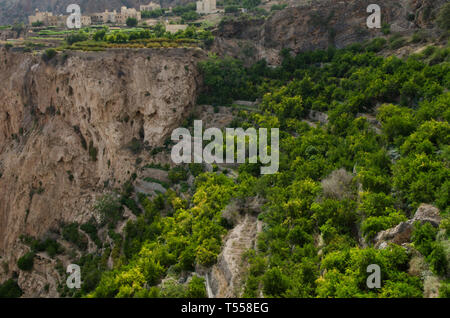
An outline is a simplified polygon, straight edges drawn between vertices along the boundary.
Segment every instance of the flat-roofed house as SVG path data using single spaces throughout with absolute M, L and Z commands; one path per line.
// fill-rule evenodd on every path
M 196 2 L 196 12 L 200 14 L 206 14 L 213 13 L 217 11 L 216 4 L 216 0 L 202 0 Z
M 120 14 L 117 14 L 116 17 L 116 23 L 121 24 L 126 24 L 127 19 L 130 18 L 135 18 L 138 20 L 136 21 L 141 21 L 141 12 L 140 12 L 133 8 L 128 8 L 122 5 Z

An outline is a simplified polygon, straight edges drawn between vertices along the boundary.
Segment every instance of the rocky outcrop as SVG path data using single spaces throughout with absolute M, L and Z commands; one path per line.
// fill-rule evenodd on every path
M 251 214 L 245 214 L 234 228 L 230 231 L 225 239 L 224 246 L 222 251 L 218 258 L 217 264 L 212 267 L 206 274 L 207 289 L 209 298 L 231 298 L 241 296 L 242 290 L 243 279 L 246 269 L 243 258 L 244 253 L 250 249 L 254 249 L 257 235 L 261 230 L 262 226 L 262 222 L 258 220 L 256 216 Z
M 422 204 L 418 209 L 415 214 L 413 218 L 405 222 L 402 222 L 395 227 L 381 232 L 376 236 L 375 241 L 375 247 L 382 249 L 386 247 L 388 243 L 393 243 L 399 245 L 410 242 L 411 236 L 413 230 L 413 226 L 416 221 L 423 223 L 429 223 L 436 227 L 440 225 L 441 218 L 439 214 L 439 210 L 435 207 L 431 205 L 427 204 Z
M 114 50 L 93 53 L 81 52 L 60 53 L 47 63 L 39 56 L 0 50 L 0 156 L 0 260 L 9 264 L 9 272 L 0 271 L 0 282 L 4 281 L 16 269 L 16 261 L 24 252 L 18 236 L 25 234 L 35 237 L 42 237 L 61 222 L 86 222 L 92 215 L 92 207 L 99 195 L 123 184 L 136 169 L 136 160 L 138 155 L 144 163 L 152 160 L 149 150 L 138 153 L 130 150 L 133 143 L 148 148 L 161 146 L 173 129 L 179 127 L 194 106 L 199 85 L 199 75 L 196 67 L 198 60 L 205 57 L 203 51 L 196 49 L 144 49 L 140 50 Z M 35 295 L 33 290 L 28 295 Z
M 6 29 L 4 30 L 0 30 L 0 41 L 6 41 L 9 39 L 15 39 L 19 37 L 21 35 L 16 32 L 10 29 Z
M 242 291 L 243 277 L 247 269 L 243 256 L 245 252 L 256 247 L 256 241 L 257 235 L 262 229 L 262 223 L 257 216 L 260 213 L 263 202 L 261 198 L 257 197 L 253 197 L 245 200 L 234 200 L 226 207 L 222 213 L 222 217 L 233 227 L 228 233 L 224 240 L 222 252 L 219 254 L 217 262 L 212 268 L 206 269 L 197 269 L 198 273 L 206 278 L 208 298 L 224 298 L 241 297 Z
M 280 63 L 278 52 L 284 48 L 290 49 L 295 53 L 317 49 L 325 49 L 331 45 L 341 48 L 351 44 L 383 35 L 379 29 L 367 29 L 366 20 L 369 15 L 366 11 L 368 5 L 374 2 L 370 0 L 352 0 L 348 1 L 328 0 L 320 0 L 299 3 L 294 0 L 288 8 L 274 13 L 267 19 L 241 19 L 224 22 L 220 26 L 215 35 L 217 36 L 213 49 L 221 54 L 242 58 L 250 61 L 264 57 L 271 65 Z M 382 10 L 382 22 L 390 24 L 392 32 L 409 33 L 419 28 L 433 27 L 433 17 L 446 0 L 388 0 L 379 4 Z

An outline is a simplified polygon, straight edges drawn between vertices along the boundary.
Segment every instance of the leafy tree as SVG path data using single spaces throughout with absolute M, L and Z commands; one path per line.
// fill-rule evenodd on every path
M 430 255 L 433 250 L 433 243 L 437 233 L 437 229 L 434 228 L 430 223 L 420 224 L 420 222 L 416 222 L 414 225 L 414 230 L 412 234 L 411 240 L 414 244 L 415 248 L 419 250 L 424 256 Z
M 264 292 L 267 296 L 273 297 L 280 296 L 287 290 L 288 286 L 288 281 L 286 276 L 284 276 L 279 267 L 268 269 L 263 278 Z
M 42 59 L 45 61 L 49 61 L 54 58 L 57 54 L 57 51 L 55 49 L 51 48 L 50 49 L 46 49 L 42 55 Z
M 439 27 L 445 30 L 450 30 L 450 3 L 447 3 L 443 5 L 437 17 L 436 21 Z
M 17 298 L 21 297 L 23 293 L 21 289 L 18 285 L 16 281 L 12 279 L 8 280 L 2 284 L 0 284 L 0 298 Z
M 70 45 L 71 45 L 78 42 L 86 41 L 89 37 L 85 32 L 79 31 L 81 32 L 76 32 L 69 34 L 66 38 L 66 42 Z
M 12 31 L 16 32 L 18 37 L 20 37 L 22 33 L 23 32 L 24 32 L 26 28 L 23 22 L 16 22 L 11 26 Z
M 207 296 L 206 294 L 205 279 L 197 276 L 193 276 L 188 285 L 186 296 L 186 297 L 191 298 L 206 298 Z
M 138 20 L 136 18 L 130 17 L 128 19 L 127 17 L 126 24 L 129 27 L 136 27 L 138 23 Z
M 444 248 L 442 244 L 436 243 L 433 244 L 433 249 L 428 258 L 427 259 L 430 264 L 432 269 L 437 275 L 445 277 L 447 273 L 448 265 L 447 255 Z
M 103 41 L 105 39 L 106 33 L 107 32 L 106 29 L 102 29 L 97 31 L 96 32 L 93 36 L 93 39 L 96 41 Z
M 244 8 L 251 9 L 256 7 L 261 4 L 261 0 L 243 0 L 242 4 Z
M 188 21 L 192 21 L 196 20 L 201 16 L 195 11 L 189 11 L 187 12 L 186 12 L 181 15 L 182 19 Z
M 33 252 L 29 252 L 27 253 L 18 259 L 17 264 L 18 268 L 24 271 L 30 271 L 33 267 L 34 262 L 34 258 L 35 254 Z

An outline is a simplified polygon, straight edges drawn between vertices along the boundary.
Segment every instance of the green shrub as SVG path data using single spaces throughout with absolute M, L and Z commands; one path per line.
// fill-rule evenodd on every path
M 441 29 L 446 30 L 450 30 L 450 3 L 446 3 L 441 9 L 438 15 L 436 20 L 437 24 Z
M 122 218 L 123 214 L 123 208 L 118 199 L 112 195 L 108 194 L 99 199 L 95 206 L 95 210 L 100 214 L 102 221 L 102 225 L 108 224 L 110 228 L 115 228 L 118 221 Z
M 184 167 L 178 166 L 170 170 L 168 176 L 172 183 L 175 184 L 179 183 L 181 181 L 186 181 L 188 177 L 188 171 Z
M 276 4 L 271 6 L 271 11 L 275 11 L 282 10 L 287 7 L 287 4 Z
M 235 5 L 227 5 L 229 6 L 225 6 L 224 11 L 225 9 L 225 13 L 235 13 L 239 11 L 239 6 Z
M 376 53 L 381 51 L 386 46 L 387 40 L 383 38 L 375 38 L 377 39 L 373 39 L 366 47 L 366 48 L 368 52 L 374 52 Z
M 261 0 L 243 0 L 242 3 L 243 7 L 249 9 L 255 8 L 259 5 L 261 4 Z
M 182 19 L 186 21 L 193 21 L 197 20 L 200 16 L 196 11 L 188 11 L 190 12 L 186 12 L 181 15 Z
M 205 283 L 205 279 L 197 276 L 193 276 L 188 285 L 187 290 L 186 297 L 189 298 L 205 298 L 207 297 Z
M 400 48 L 404 46 L 406 43 L 407 42 L 405 38 L 401 37 L 396 37 L 395 39 L 391 40 L 389 45 L 390 49 L 395 50 Z
M 128 19 L 127 17 L 126 24 L 129 27 L 136 27 L 138 23 L 138 20 L 136 18 L 130 17 Z
M 104 40 L 106 35 L 106 30 L 104 29 L 103 29 L 96 31 L 97 32 L 93 35 L 93 39 L 96 41 L 102 41 Z
M 141 17 L 144 19 L 153 18 L 157 18 L 163 15 L 164 15 L 164 9 L 154 9 L 150 11 L 141 11 Z
M 362 232 L 368 240 L 372 240 L 380 231 L 386 230 L 395 226 L 401 222 L 408 220 L 404 215 L 397 213 L 391 213 L 389 216 L 370 217 L 363 221 L 361 228 Z
M 431 269 L 432 269 L 434 273 L 440 276 L 445 277 L 447 273 L 448 263 L 447 256 L 444 248 L 442 244 L 436 243 L 434 243 L 432 252 L 430 254 L 427 259 L 428 263 L 431 265 Z
M 411 240 L 417 250 L 419 250 L 422 254 L 422 255 L 426 256 L 430 255 L 433 250 L 434 245 L 433 244 L 438 231 L 430 223 L 426 223 L 422 225 L 420 222 L 415 222 Z
M 49 61 L 54 58 L 57 54 L 57 51 L 55 49 L 51 48 L 46 50 L 45 50 L 42 56 L 42 59 L 45 61 Z
M 0 284 L 0 298 L 17 298 L 21 297 L 23 293 L 21 289 L 18 285 L 16 281 L 12 279 L 8 280 L 2 284 Z
M 18 268 L 24 271 L 29 271 L 33 268 L 34 260 L 34 256 L 35 256 L 34 252 L 29 252 L 19 258 L 17 264 Z
M 415 31 L 411 39 L 412 44 L 413 43 L 417 43 L 426 42 L 427 40 L 427 34 L 425 32 L 417 31 Z
M 88 246 L 88 242 L 85 236 L 79 232 L 78 227 L 78 223 L 75 222 L 73 223 L 62 226 L 62 235 L 65 240 L 72 243 L 82 250 L 86 250 Z
M 441 284 L 439 290 L 439 297 L 442 298 L 450 298 L 450 281 L 448 280 L 441 282 Z
M 75 43 L 84 41 L 88 40 L 89 37 L 86 33 L 82 32 L 76 32 L 78 33 L 73 33 L 68 35 L 66 38 L 66 42 L 70 45 L 74 44 Z
M 386 23 L 385 22 L 382 26 L 382 30 L 381 28 L 383 34 L 386 35 L 390 34 L 391 30 L 390 29 L 390 25 Z
M 89 222 L 81 225 L 80 228 L 82 230 L 89 235 L 91 239 L 99 248 L 102 247 L 102 243 L 98 236 L 97 226 L 95 223 L 95 219 L 91 219 Z
M 287 289 L 288 285 L 287 277 L 284 276 L 281 271 L 277 266 L 266 271 L 263 277 L 264 292 L 266 296 L 273 297 L 282 296 Z
M 45 24 L 41 21 L 37 21 L 32 23 L 32 27 L 40 27 L 44 25 Z
M 98 149 L 95 147 L 94 146 L 92 139 L 89 144 L 89 148 L 88 149 L 89 155 L 92 161 L 97 161 L 97 159 Z

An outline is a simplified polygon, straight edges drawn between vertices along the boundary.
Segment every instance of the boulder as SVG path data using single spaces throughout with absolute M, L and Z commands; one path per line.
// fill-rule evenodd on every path
M 441 217 L 437 208 L 431 205 L 427 204 L 422 204 L 417 210 L 414 216 L 413 221 L 420 221 L 423 223 L 428 222 L 432 224 L 433 226 L 438 227 L 441 221 Z
M 413 229 L 414 224 L 417 220 L 423 224 L 427 222 L 431 224 L 435 227 L 439 226 L 441 219 L 439 214 L 439 210 L 435 207 L 431 205 L 427 204 L 422 204 L 417 210 L 413 218 L 407 221 L 403 222 L 394 227 L 390 229 L 385 230 L 378 233 L 375 239 L 375 247 L 379 249 L 383 249 L 387 247 L 388 243 L 392 243 L 400 245 L 410 242 L 411 236 Z

